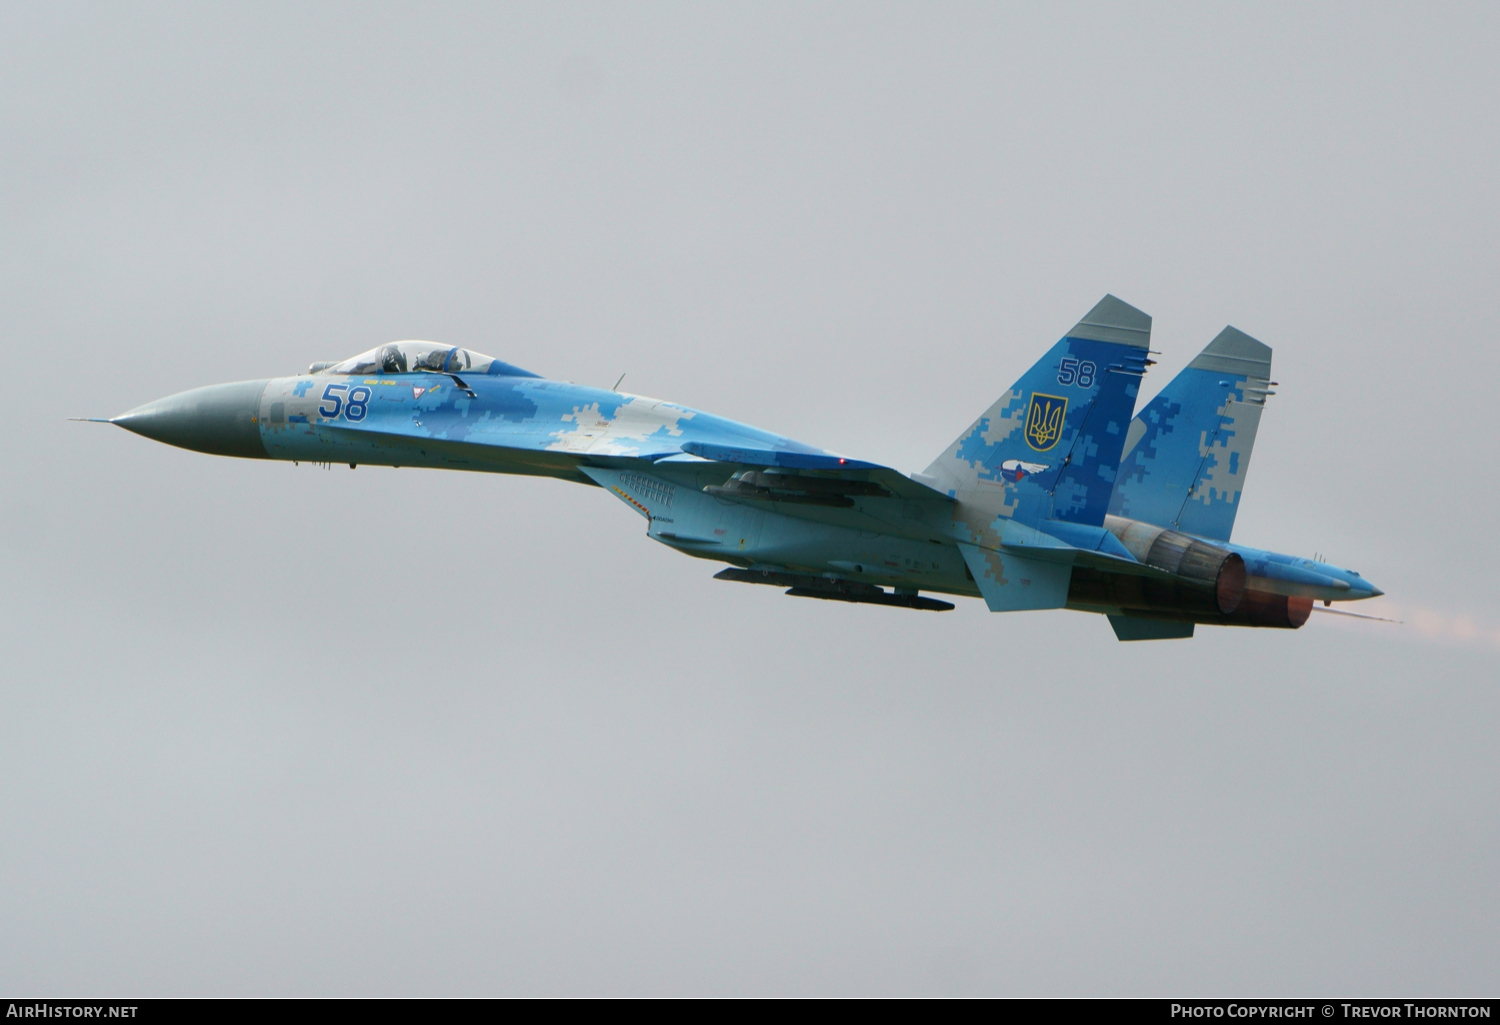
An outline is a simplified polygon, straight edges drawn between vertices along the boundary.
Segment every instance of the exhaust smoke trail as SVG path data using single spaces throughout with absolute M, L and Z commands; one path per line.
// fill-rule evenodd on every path
M 1449 646 L 1490 648 L 1500 650 L 1500 625 L 1482 620 L 1471 614 L 1456 614 L 1415 606 L 1402 606 L 1382 602 L 1377 608 L 1371 603 L 1361 603 L 1361 612 L 1368 611 L 1370 615 L 1397 621 L 1391 624 L 1362 623 L 1353 617 L 1322 617 L 1321 622 L 1340 624 L 1343 628 L 1367 630 L 1377 626 L 1407 629 L 1407 636 L 1417 636 L 1424 640 Z

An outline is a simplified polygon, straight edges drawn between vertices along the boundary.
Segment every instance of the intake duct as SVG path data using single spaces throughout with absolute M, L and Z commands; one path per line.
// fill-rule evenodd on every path
M 1216 621 L 1236 613 L 1246 592 L 1246 566 L 1238 554 L 1178 532 L 1110 515 L 1104 524 L 1139 562 L 1173 575 L 1170 579 L 1109 573 L 1075 567 L 1068 594 L 1068 604 L 1110 607 L 1132 611 L 1174 613 L 1182 618 L 1211 617 Z

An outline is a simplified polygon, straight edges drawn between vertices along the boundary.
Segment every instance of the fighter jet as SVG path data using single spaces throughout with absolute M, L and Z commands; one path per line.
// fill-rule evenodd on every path
M 780 586 L 791 596 L 939 611 L 955 607 L 928 594 L 981 598 L 995 613 L 1064 608 L 1107 615 L 1120 640 L 1190 637 L 1196 625 L 1298 628 L 1316 600 L 1351 601 L 1382 593 L 1357 574 L 1228 542 L 1269 380 L 1270 348 L 1228 328 L 1136 418 L 1131 417 L 1150 354 L 1151 317 L 1107 295 L 921 473 L 907 474 L 662 400 L 553 380 L 468 349 L 415 340 L 382 345 L 339 363 L 314 363 L 304 375 L 203 387 L 149 403 L 106 421 L 167 444 L 217 455 L 331 464 L 419 467 L 547 476 L 606 489 L 646 520 L 647 537 L 686 555 L 728 565 L 715 579 Z

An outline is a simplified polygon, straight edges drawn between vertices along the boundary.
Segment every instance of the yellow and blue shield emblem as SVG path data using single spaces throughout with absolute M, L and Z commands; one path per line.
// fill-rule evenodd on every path
M 1031 448 L 1037 451 L 1046 451 L 1056 446 L 1061 438 L 1065 422 L 1067 398 L 1037 393 L 1032 393 L 1024 427 L 1025 440 Z

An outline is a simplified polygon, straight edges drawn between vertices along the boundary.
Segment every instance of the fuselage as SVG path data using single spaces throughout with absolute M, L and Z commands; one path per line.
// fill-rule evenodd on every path
M 713 445 L 829 457 L 837 454 L 675 403 L 540 378 L 496 362 L 487 373 L 396 372 L 348 373 L 329 371 L 198 389 L 145 405 L 112 421 L 154 439 L 209 453 L 312 463 L 448 469 L 547 476 L 604 487 L 646 519 L 650 538 L 691 556 L 751 569 L 781 570 L 894 588 L 899 592 L 931 591 L 967 597 L 981 593 L 957 547 L 953 516 L 929 503 L 883 498 L 862 502 L 857 520 L 850 512 L 800 504 L 791 516 L 776 501 L 745 502 L 710 493 L 726 482 L 722 464 L 690 454 L 695 445 Z M 1348 600 L 1378 593 L 1358 575 L 1328 565 L 1243 546 L 1222 545 L 1243 557 L 1250 587 L 1302 600 Z M 1069 606 L 1094 612 L 1101 609 L 1069 592 Z M 1121 537 L 1131 521 L 1117 521 L 1107 529 Z

